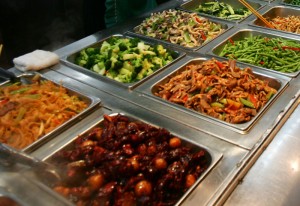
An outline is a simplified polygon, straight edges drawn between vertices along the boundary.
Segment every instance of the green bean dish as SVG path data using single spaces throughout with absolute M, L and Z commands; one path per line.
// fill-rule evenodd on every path
M 246 37 L 245 39 L 233 41 L 232 39 L 229 39 L 227 43 L 224 47 L 219 56 L 224 57 L 231 59 L 235 59 L 242 62 L 251 64 L 262 67 L 281 72 L 286 73 L 291 73 L 296 72 L 300 70 L 300 45 L 298 42 L 281 38 L 270 38 L 259 36 Z

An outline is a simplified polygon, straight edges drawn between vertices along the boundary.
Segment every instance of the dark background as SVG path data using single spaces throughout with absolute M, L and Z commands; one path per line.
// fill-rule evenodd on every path
M 3 44 L 3 49 L 0 58 L 0 67 L 7 69 L 13 67 L 12 59 L 19 56 L 37 49 L 53 51 L 105 28 L 104 19 L 104 15 L 105 9 L 104 0 L 19 0 L 0 0 L 0 44 Z M 158 3 L 162 3 L 168 0 L 158 0 Z

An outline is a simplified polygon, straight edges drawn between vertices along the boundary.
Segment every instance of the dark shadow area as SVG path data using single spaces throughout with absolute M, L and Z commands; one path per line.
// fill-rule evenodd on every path
M 83 0 L 53 0 L 49 1 L 29 0 L 0 0 L 0 43 L 3 44 L 3 49 L 2 54 L 0 57 L 0 65 L 4 68 L 10 68 L 12 65 L 12 60 L 13 58 L 32 51 L 36 49 L 53 50 L 60 48 L 85 36 L 83 25 L 83 14 L 82 10 L 83 6 Z
M 58 49 L 82 38 L 105 28 L 104 16 L 105 10 L 105 0 L 53 0 L 49 1 L 29 0 L 0 0 L 0 44 L 3 44 L 3 49 L 0 58 L 0 67 L 7 69 L 13 66 L 12 59 L 37 49 L 41 49 L 51 51 Z M 161 4 L 169 0 L 158 0 L 157 2 Z

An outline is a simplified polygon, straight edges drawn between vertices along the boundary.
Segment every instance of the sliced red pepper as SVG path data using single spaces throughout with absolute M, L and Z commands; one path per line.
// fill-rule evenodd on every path
M 287 46 L 282 46 L 282 49 L 285 50 L 287 49 L 295 51 L 300 51 L 300 48 Z
M 5 104 L 10 100 L 6 98 L 7 99 L 4 99 L 0 100 L 0 105 L 4 105 Z
M 204 41 L 205 39 L 206 41 L 207 37 L 203 31 L 200 31 L 201 35 L 201 37 Z
M 263 65 L 264 63 L 264 61 L 260 61 L 259 64 Z
M 182 99 L 185 103 L 188 99 L 188 95 L 187 95 L 183 97 Z
M 221 67 L 221 69 L 225 67 L 222 63 L 223 62 L 216 61 L 216 65 L 217 64 L 220 69 Z
M 55 118 L 54 120 L 53 118 L 53 123 L 56 125 L 60 125 L 61 123 L 61 121 L 59 119 Z
M 250 95 L 248 96 L 250 101 L 252 102 L 256 109 L 257 106 L 257 103 L 258 101 L 256 96 L 252 94 L 248 94 Z
M 230 38 L 229 37 L 229 42 L 233 45 L 234 45 L 234 41 Z
M 202 22 L 202 20 L 200 18 L 196 17 L 195 16 L 196 21 L 201 24 Z

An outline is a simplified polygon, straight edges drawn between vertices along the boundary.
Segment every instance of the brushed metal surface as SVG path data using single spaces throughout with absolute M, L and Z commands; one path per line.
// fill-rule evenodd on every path
M 58 134 L 29 154 L 43 160 L 47 159 L 55 152 L 70 142 L 79 134 L 85 131 L 99 121 L 104 114 L 123 113 L 151 124 L 166 128 L 172 133 L 186 138 L 189 142 L 205 146 L 218 154 L 223 154 L 212 169 L 185 199 L 181 205 L 215 205 L 223 202 L 227 205 L 281 205 L 292 205 L 298 201 L 297 192 L 299 188 L 298 160 L 297 151 L 299 144 L 297 136 L 299 132 L 299 108 L 290 116 L 288 121 L 284 124 L 300 94 L 300 75 L 288 76 L 266 70 L 253 66 L 253 71 L 280 81 L 284 87 L 281 92 L 250 128 L 244 131 L 235 128 L 224 126 L 224 124 L 195 116 L 149 97 L 152 86 L 188 62 L 196 58 L 211 58 L 216 56 L 212 53 L 212 49 L 237 32 L 244 29 L 253 30 L 283 37 L 297 39 L 295 35 L 284 33 L 263 28 L 258 28 L 250 24 L 256 19 L 252 14 L 239 24 L 228 24 L 230 28 L 216 38 L 197 50 L 187 50 L 175 45 L 168 45 L 175 50 L 185 52 L 185 56 L 167 67 L 158 74 L 148 79 L 133 89 L 129 89 L 75 69 L 63 61 L 51 68 L 38 71 L 51 80 L 60 81 L 78 91 L 101 99 L 101 106 Z M 24 169 L 18 165 L 11 167 L 0 165 L 0 188 L 12 190 L 12 196 L 26 205 L 70 205 L 71 203 L 43 185 L 32 176 L 23 176 Z M 61 58 L 65 57 L 77 51 L 102 40 L 116 33 L 124 34 L 151 14 L 147 13 L 141 18 L 127 24 L 98 32 L 55 51 Z M 162 5 L 154 11 L 159 11 L 180 6 L 186 0 L 175 0 Z M 266 1 L 251 1 L 266 4 L 259 12 L 280 4 L 282 0 Z M 248 172 L 243 183 L 236 187 L 240 182 L 240 174 Z M 255 164 L 252 158 L 255 154 L 260 157 Z M 271 141 L 271 144 L 261 156 L 261 152 Z M 245 67 L 250 65 L 238 62 L 239 67 Z M 11 71 L 20 74 L 17 69 L 12 67 Z M 17 186 L 21 180 L 22 190 Z M 281 130 L 277 132 L 283 124 Z
M 299 135 L 300 131 L 300 107 L 298 106 L 278 133 L 273 140 L 246 175 L 241 183 L 232 194 L 226 202 L 225 205 L 240 205 L 244 203 L 248 205 L 255 205 L 259 206 L 270 205 L 285 205 L 294 206 L 299 205 L 300 199 L 299 195 L 300 187 L 300 155 L 299 151 L 300 143 Z

